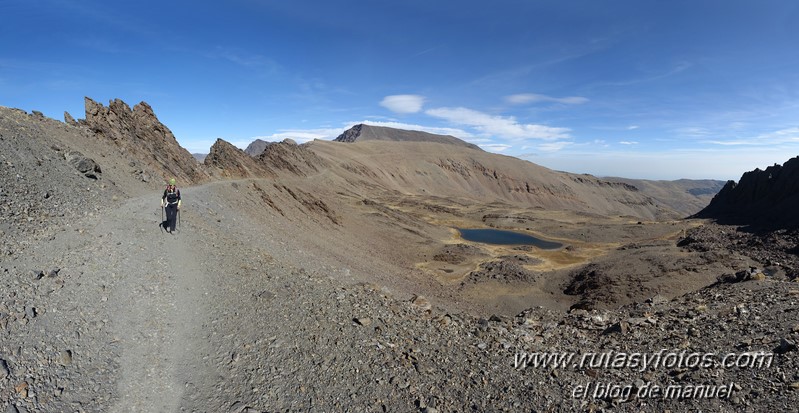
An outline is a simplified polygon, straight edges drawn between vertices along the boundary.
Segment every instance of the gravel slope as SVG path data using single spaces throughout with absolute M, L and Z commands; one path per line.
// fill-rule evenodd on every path
M 515 317 L 494 317 L 448 312 L 423 299 L 398 296 L 382 284 L 357 281 L 380 276 L 347 265 L 327 253 L 311 250 L 302 238 L 281 230 L 281 223 L 245 219 L 240 202 L 229 198 L 230 183 L 225 182 L 183 189 L 185 201 L 180 234 L 170 235 L 159 231 L 158 195 L 122 200 L 96 216 L 74 221 L 3 266 L 5 299 L 2 304 L 4 334 L 0 338 L 0 401 L 8 412 L 121 411 L 167 412 L 378 411 L 693 411 L 787 411 L 799 401 L 799 378 L 797 356 L 799 292 L 794 275 L 776 274 L 758 280 L 724 283 L 670 301 L 659 298 L 613 310 L 574 310 L 565 315 L 536 307 Z M 520 368 L 514 364 L 518 354 L 534 352 L 656 352 L 660 350 L 706 352 L 776 351 L 771 367 L 758 369 L 706 369 Z M 637 386 L 649 382 L 664 384 L 734 384 L 733 397 L 685 400 L 605 397 L 571 397 L 576 385 L 611 382 Z

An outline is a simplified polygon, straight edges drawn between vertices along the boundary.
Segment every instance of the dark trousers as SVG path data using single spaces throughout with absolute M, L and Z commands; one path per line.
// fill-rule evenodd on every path
M 177 210 L 177 204 L 167 204 L 165 208 L 166 214 L 166 219 L 164 227 L 170 231 L 175 231 L 176 226 Z

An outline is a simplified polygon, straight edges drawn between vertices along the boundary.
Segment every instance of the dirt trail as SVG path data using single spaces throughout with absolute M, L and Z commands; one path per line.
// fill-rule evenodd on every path
M 208 278 L 215 274 L 200 268 L 202 249 L 198 247 L 196 227 L 183 221 L 180 233 L 173 235 L 163 232 L 156 225 L 160 221 L 157 195 L 152 197 L 135 198 L 101 218 L 95 231 L 107 234 L 104 242 L 112 244 L 111 257 L 99 257 L 106 260 L 105 272 L 119 277 L 106 298 L 117 308 L 111 316 L 114 337 L 121 349 L 120 370 L 121 377 L 118 383 L 119 399 L 112 411 L 168 412 L 177 411 L 188 383 L 203 378 L 202 357 L 206 343 L 198 336 L 209 317 L 205 297 L 208 293 Z M 190 197 L 194 191 L 190 189 L 184 193 Z

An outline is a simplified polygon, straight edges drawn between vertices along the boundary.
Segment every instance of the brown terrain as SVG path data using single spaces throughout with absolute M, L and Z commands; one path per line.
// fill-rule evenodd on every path
M 247 153 L 219 139 L 201 163 L 184 149 L 144 102 L 133 107 L 115 99 L 106 107 L 87 98 L 85 119 L 61 122 L 17 109 L 0 108 L 0 289 L 0 403 L 9 411 L 204 411 L 221 412 L 314 411 L 789 411 L 799 403 L 797 244 L 799 237 L 791 219 L 761 221 L 759 211 L 786 215 L 796 195 L 793 160 L 780 168 L 745 175 L 737 186 L 729 182 L 702 212 L 718 184 L 714 181 L 641 181 L 557 172 L 516 158 L 488 153 L 455 138 L 358 124 L 335 141 L 283 142 L 252 145 Z M 519 356 L 536 352 L 657 352 L 661 350 L 690 353 L 769 352 L 774 360 L 767 368 L 684 367 L 637 369 L 575 366 L 536 368 L 519 364 Z M 456 228 L 510 229 L 564 245 L 550 251 L 531 246 L 482 244 L 463 240 Z M 159 231 L 161 190 L 166 178 L 177 177 L 184 196 L 180 232 L 174 236 Z M 727 397 L 635 397 L 635 391 L 648 385 L 730 385 Z M 615 383 L 634 389 L 632 398 L 598 393 L 579 398 L 575 386 Z

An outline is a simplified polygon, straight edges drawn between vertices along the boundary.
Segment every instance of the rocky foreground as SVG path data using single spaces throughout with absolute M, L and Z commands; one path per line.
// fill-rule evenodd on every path
M 396 280 L 405 270 L 373 240 L 348 231 L 347 216 L 316 195 L 293 185 L 294 180 L 265 177 L 216 181 L 182 188 L 185 200 L 178 235 L 160 232 L 159 185 L 150 183 L 170 156 L 155 159 L 140 151 L 170 136 L 143 106 L 135 112 L 117 103 L 118 115 L 141 133 L 133 139 L 107 129 L 67 125 L 34 115 L 6 110 L 0 112 L 0 228 L 3 232 L 0 268 L 0 412 L 221 412 L 336 411 L 368 412 L 565 411 L 661 412 L 696 411 L 741 412 L 794 411 L 799 403 L 799 299 L 797 230 L 750 232 L 705 222 L 671 242 L 687 260 L 732 261 L 737 271 L 712 274 L 719 282 L 673 299 L 658 294 L 617 308 L 599 310 L 581 305 L 562 312 L 535 306 L 512 315 L 465 311 L 429 295 L 436 283 L 425 278 Z M 285 142 L 260 157 L 272 160 L 264 174 L 290 173 L 301 178 L 320 165 L 314 154 Z M 231 170 L 230 152 L 221 144 L 205 164 L 218 169 L 195 175 L 188 158 L 178 156 L 185 179 L 229 178 L 264 166 L 248 161 Z M 631 295 L 630 287 L 609 278 L 602 291 Z M 107 146 L 108 134 L 132 141 Z M 400 209 L 386 209 L 384 213 L 401 218 Z M 647 280 L 630 277 L 648 292 Z M 632 243 L 618 247 L 622 252 L 637 247 Z M 454 246 L 447 258 L 461 250 Z
M 452 313 L 432 305 L 423 297 L 401 297 L 378 285 L 354 281 L 347 268 L 333 260 L 319 259 L 288 239 L 263 236 L 262 227 L 234 217 L 235 206 L 221 201 L 219 183 L 187 189 L 186 196 L 196 200 L 187 206 L 179 235 L 161 234 L 151 197 L 130 199 L 93 218 L 75 222 L 45 241 L 31 246 L 26 255 L 2 262 L 3 290 L 11 293 L 1 305 L 3 338 L 0 342 L 0 400 L 8 412 L 69 411 L 431 411 L 790 411 L 799 400 L 799 367 L 797 359 L 799 285 L 783 266 L 796 264 L 787 256 L 773 257 L 770 268 L 724 277 L 718 284 L 670 301 L 659 296 L 615 311 L 573 310 L 565 314 L 534 307 L 514 317 Z M 728 228 L 709 226 L 690 236 L 690 248 L 717 247 Z M 537 353 L 572 358 L 564 366 L 535 366 Z M 636 354 L 662 357 L 661 365 L 635 363 Z M 647 394 L 654 385 L 673 389 L 669 396 Z M 729 353 L 739 365 L 715 365 Z

